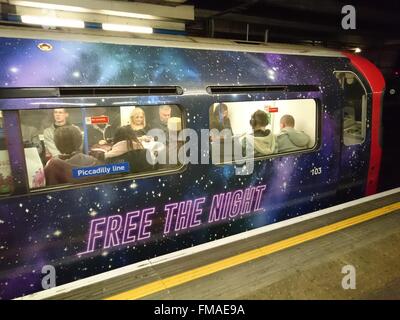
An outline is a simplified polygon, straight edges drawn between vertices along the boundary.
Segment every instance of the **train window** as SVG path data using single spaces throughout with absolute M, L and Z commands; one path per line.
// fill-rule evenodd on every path
M 344 98 L 343 117 L 343 143 L 346 145 L 353 145 L 362 143 L 364 141 L 366 134 L 366 122 L 367 100 L 366 90 L 365 89 L 361 82 L 355 74 L 351 72 L 336 72 L 335 75 L 339 82 L 340 87 L 343 93 Z
M 4 129 L 4 123 L 3 114 L 0 110 L 0 195 L 10 194 L 13 189 L 13 181 L 10 163 L 8 149 L 7 151 L 6 136 Z
M 135 106 L 84 108 L 62 108 L 31 110 L 20 110 L 21 126 L 30 188 L 35 189 L 50 186 L 75 183 L 92 182 L 106 179 L 145 174 L 149 175 L 162 171 L 177 170 L 181 165 L 177 162 L 169 161 L 168 157 L 180 147 L 171 142 L 176 133 L 182 129 L 182 111 L 177 105 L 158 105 L 156 106 Z
M 210 116 L 211 142 L 212 162 L 216 163 L 229 162 L 248 156 L 262 157 L 314 148 L 316 143 L 317 117 L 317 105 L 315 99 L 295 99 L 291 100 L 257 101 L 242 102 L 214 103 L 209 110 Z

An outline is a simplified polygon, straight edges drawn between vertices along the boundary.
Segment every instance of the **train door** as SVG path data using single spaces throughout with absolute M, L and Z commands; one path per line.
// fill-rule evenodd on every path
M 367 101 L 367 92 L 363 84 L 356 74 L 350 71 L 335 72 L 336 79 L 339 83 L 342 98 L 341 143 L 340 177 L 338 194 L 344 201 L 356 198 L 363 195 L 366 181 L 366 173 L 368 162 L 368 156 L 366 152 L 368 148 L 367 133 L 369 127 Z

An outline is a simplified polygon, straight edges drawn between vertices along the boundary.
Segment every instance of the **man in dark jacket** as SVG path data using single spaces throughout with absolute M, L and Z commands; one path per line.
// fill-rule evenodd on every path
M 92 125 L 88 125 L 87 130 L 88 140 L 89 150 L 95 145 L 100 145 L 111 144 L 115 131 L 113 127 L 109 124 L 90 124 Z
M 150 125 L 151 129 L 162 129 L 168 138 L 168 121 L 171 117 L 171 113 L 172 111 L 171 106 L 167 105 L 163 105 L 159 107 L 158 117 L 152 121 Z

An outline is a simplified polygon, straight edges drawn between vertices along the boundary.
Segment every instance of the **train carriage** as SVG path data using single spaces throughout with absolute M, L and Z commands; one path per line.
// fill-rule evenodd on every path
M 380 162 L 380 117 L 384 80 L 377 68 L 359 56 L 319 48 L 268 44 L 238 44 L 233 41 L 165 36 L 122 37 L 92 33 L 77 35 L 51 31 L 34 31 L 2 27 L 0 34 L 0 231 L 0 299 L 9 299 L 48 289 L 43 283 L 43 270 L 54 269 L 58 286 L 137 262 L 312 212 L 376 192 Z M 143 128 L 159 127 L 168 133 L 167 141 L 141 140 L 145 150 L 151 153 L 157 148 L 169 147 L 175 138 L 176 152 L 197 135 L 199 148 L 192 150 L 186 160 L 143 168 L 133 162 L 100 162 L 116 145 L 113 135 L 105 136 L 106 128 L 132 127 L 138 112 Z M 229 119 L 229 128 L 234 138 L 240 139 L 252 130 L 253 115 L 259 110 L 266 114 L 269 136 L 277 142 L 271 152 L 255 155 L 251 170 L 225 152 L 223 160 L 214 156 L 218 151 L 212 136 L 200 139 L 216 122 L 223 123 L 222 105 Z M 66 119 L 70 127 L 79 128 L 83 138 L 79 153 L 100 160 L 94 165 L 82 163 L 68 167 L 69 182 L 51 183 L 48 166 L 52 159 L 60 156 L 49 151 L 49 134 L 57 131 L 57 116 Z M 280 121 L 285 114 L 296 120 L 295 129 L 307 136 L 307 143 L 300 148 L 282 149 Z M 91 144 L 90 131 L 94 128 L 104 136 Z M 191 134 L 182 138 L 179 134 L 185 130 Z

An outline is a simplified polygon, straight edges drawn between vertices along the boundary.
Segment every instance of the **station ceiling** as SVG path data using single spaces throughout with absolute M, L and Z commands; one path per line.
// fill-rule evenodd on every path
M 365 47 L 400 44 L 400 1 L 390 1 L 386 0 L 374 1 L 359 0 L 355 1 L 331 0 L 205 0 L 172 0 L 168 1 L 148 0 L 141 0 L 144 2 L 168 5 L 175 5 L 180 4 L 191 5 L 195 6 L 195 20 L 187 22 L 186 27 L 187 32 L 191 35 L 259 41 L 264 41 L 267 29 L 268 40 L 272 42 L 309 43 L 314 43 L 330 47 Z M 341 26 L 341 22 L 344 15 L 341 12 L 342 7 L 349 4 L 353 5 L 356 10 L 356 30 L 344 30 Z

